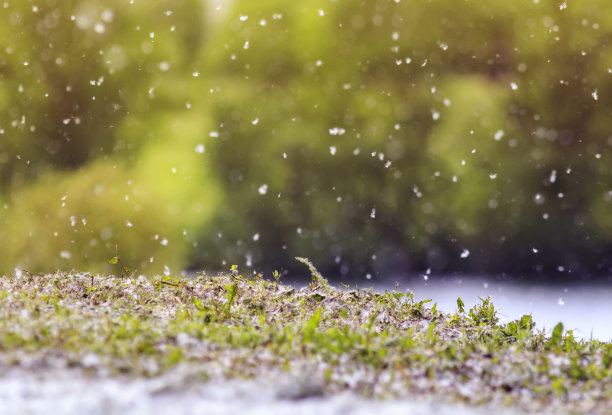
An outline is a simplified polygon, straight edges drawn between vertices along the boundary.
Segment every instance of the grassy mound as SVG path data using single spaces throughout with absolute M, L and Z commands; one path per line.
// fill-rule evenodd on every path
M 292 374 L 305 381 L 295 397 L 329 395 L 349 390 L 374 398 L 409 398 L 474 404 L 503 405 L 531 412 L 605 413 L 612 398 L 612 344 L 595 341 L 578 341 L 559 324 L 550 335 L 536 330 L 530 316 L 500 326 L 490 299 L 467 311 L 459 299 L 456 314 L 444 314 L 426 301 L 416 302 L 410 292 L 375 293 L 371 290 L 334 288 L 305 260 L 314 277 L 310 285 L 299 290 L 279 283 L 277 273 L 271 282 L 260 276 L 242 276 L 235 270 L 223 275 L 181 279 L 168 277 L 100 276 L 79 273 L 32 275 L 25 272 L 13 277 L 0 277 L 0 369 L 19 366 L 34 370 L 74 366 L 94 375 L 155 376 L 168 371 L 189 369 L 194 381 Z

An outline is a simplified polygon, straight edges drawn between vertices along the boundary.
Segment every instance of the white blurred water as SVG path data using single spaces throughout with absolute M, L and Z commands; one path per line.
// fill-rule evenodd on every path
M 612 341 L 612 282 L 581 282 L 556 284 L 530 283 L 511 281 L 498 281 L 475 277 L 446 277 L 428 276 L 427 281 L 423 278 L 400 282 L 399 291 L 411 290 L 417 300 L 432 299 L 430 306 L 436 301 L 439 309 L 448 313 L 454 312 L 457 307 L 457 297 L 461 297 L 467 310 L 480 302 L 479 297 L 484 298 L 490 296 L 502 323 L 518 319 L 524 314 L 531 314 L 538 329 L 546 328 L 549 332 L 557 323 L 562 322 L 566 330 L 572 330 L 575 337 L 587 339 L 591 338 L 603 341 Z M 374 286 L 377 291 L 394 288 L 393 284 Z

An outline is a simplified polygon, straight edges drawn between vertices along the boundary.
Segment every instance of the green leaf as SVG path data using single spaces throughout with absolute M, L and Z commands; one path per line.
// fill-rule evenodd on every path
M 563 331 L 564 327 L 562 323 L 560 321 L 554 328 L 550 339 L 548 343 L 550 346 L 555 347 L 559 346 L 562 340 Z
M 465 309 L 464 310 L 465 305 L 461 298 L 459 297 L 458 296 L 457 301 L 458 310 L 460 313 L 464 313 Z

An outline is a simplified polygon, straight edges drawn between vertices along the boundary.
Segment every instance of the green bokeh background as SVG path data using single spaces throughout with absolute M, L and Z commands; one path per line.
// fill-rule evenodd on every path
M 437 272 L 536 272 L 558 276 L 610 271 L 612 264 L 612 8 L 604 1 L 548 1 L 364 0 L 254 1 L 6 0 L 0 6 L 0 272 L 11 273 L 16 266 L 35 272 L 67 269 L 112 272 L 108 259 L 118 254 L 126 265 L 145 273 L 178 272 L 184 269 L 222 269 L 234 264 L 266 270 L 294 268 L 293 256 L 307 256 L 329 275 L 358 278 L 370 273 L 378 278 L 428 268 Z

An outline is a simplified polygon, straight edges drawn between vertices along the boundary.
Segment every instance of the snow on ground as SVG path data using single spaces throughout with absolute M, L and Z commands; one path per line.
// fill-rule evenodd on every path
M 484 415 L 492 412 L 492 408 L 472 408 L 464 406 L 410 401 L 406 400 L 373 401 L 348 393 L 330 397 L 313 397 L 305 399 L 290 399 L 295 396 L 290 381 L 251 381 L 191 382 L 187 379 L 168 376 L 150 379 L 128 379 L 86 376 L 80 372 L 66 369 L 36 373 L 13 368 L 0 376 L 0 415 L 112 415 L 116 414 L 145 415 L 168 414 L 176 415 L 191 414 L 222 415 L 263 415 L 273 414 L 310 415 L 371 414 L 378 413 L 388 415 Z M 501 411 L 496 408 L 494 413 L 510 415 L 508 411 Z

